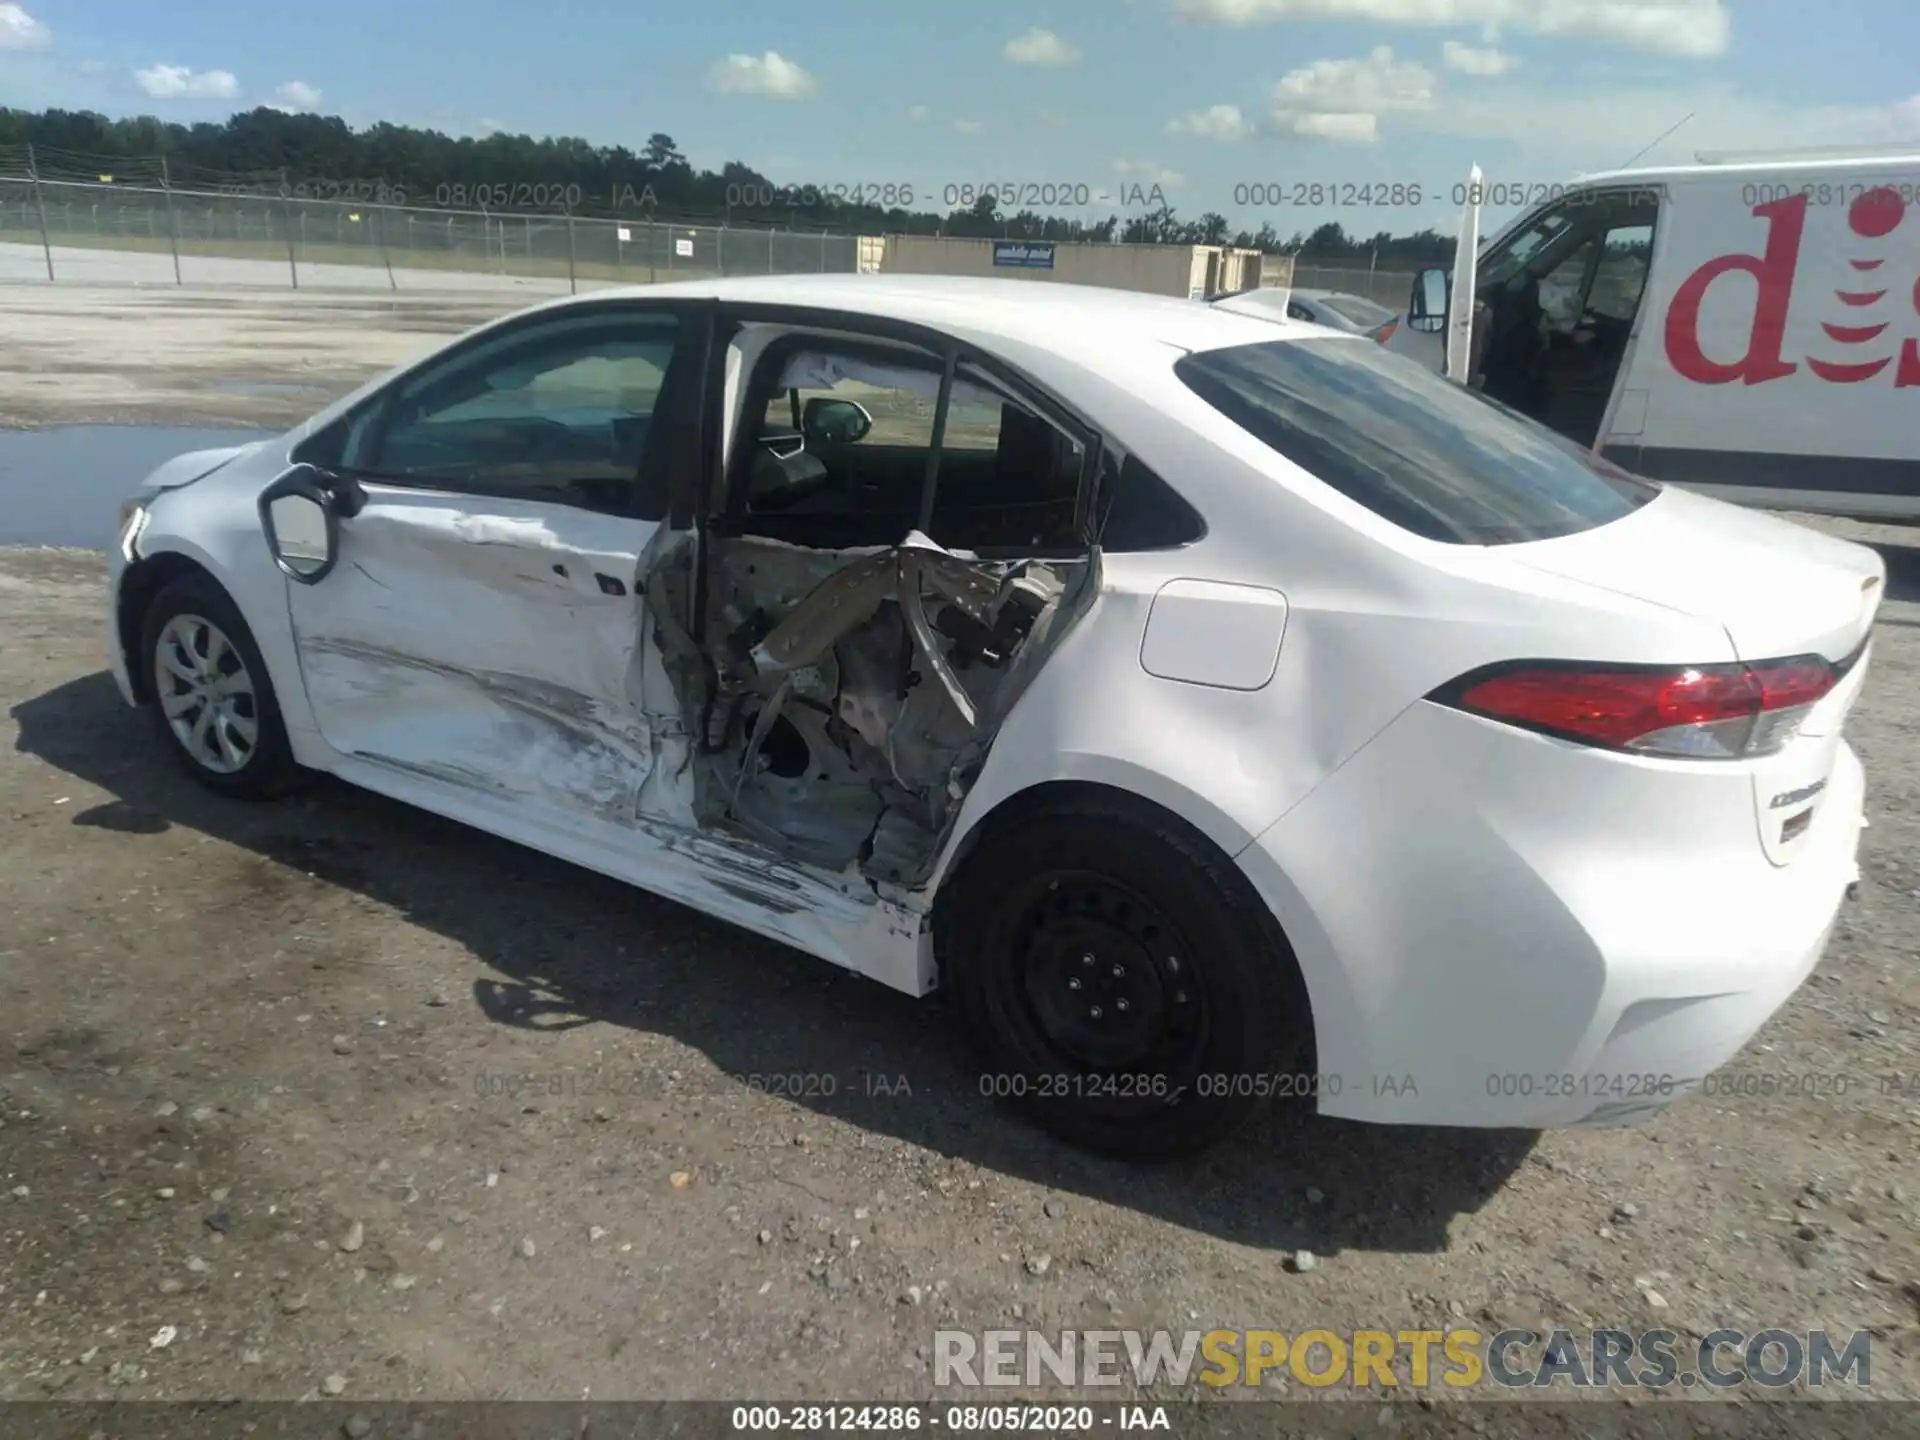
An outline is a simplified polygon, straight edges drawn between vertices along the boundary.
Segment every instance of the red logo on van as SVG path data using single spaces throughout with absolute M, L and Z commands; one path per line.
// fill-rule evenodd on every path
M 1755 206 L 1751 213 L 1769 223 L 1766 240 L 1759 254 L 1733 253 L 1707 261 L 1681 283 L 1667 311 L 1665 330 L 1667 356 L 1677 374 L 1700 385 L 1760 384 L 1796 373 L 1800 364 L 1783 356 L 1787 317 L 1808 214 L 1809 196 L 1798 195 Z M 1702 304 L 1715 281 L 1736 272 L 1752 275 L 1758 288 L 1746 349 L 1737 359 L 1717 360 L 1705 354 L 1698 335 Z M 1822 322 L 1822 333 L 1834 346 L 1870 346 L 1888 331 L 1892 323 L 1881 307 L 1890 290 L 1872 285 L 1872 276 L 1885 262 L 1872 254 L 1849 258 L 1848 264 L 1868 289 L 1836 289 L 1840 321 Z M 1900 227 L 1907 205 L 1895 189 L 1881 188 L 1856 195 L 1848 210 L 1849 229 L 1864 240 L 1881 240 Z M 1895 361 L 1892 353 L 1856 360 L 1857 350 L 1845 358 L 1805 357 L 1809 370 L 1824 382 L 1857 384 L 1877 376 Z M 1920 386 L 1920 343 L 1908 338 L 1900 348 L 1895 387 Z M 1920 283 L 1917 279 L 1911 299 L 1916 313 L 1920 313 Z

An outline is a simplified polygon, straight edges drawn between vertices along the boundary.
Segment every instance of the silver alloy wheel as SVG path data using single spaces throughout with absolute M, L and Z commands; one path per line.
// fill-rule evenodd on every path
M 240 771 L 254 755 L 258 737 L 258 711 L 253 680 L 238 649 L 219 627 L 202 616 L 182 613 L 168 620 L 156 642 L 154 673 L 160 706 L 175 737 L 196 763 L 213 774 L 230 775 Z

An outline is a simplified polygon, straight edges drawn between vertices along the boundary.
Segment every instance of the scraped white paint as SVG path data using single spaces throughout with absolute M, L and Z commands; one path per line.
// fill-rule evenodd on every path
M 341 562 L 321 585 L 292 587 L 290 599 L 300 663 L 318 730 L 336 750 L 515 795 L 539 806 L 635 821 L 640 790 L 656 761 L 641 682 L 639 563 L 656 524 L 529 502 L 489 501 L 493 513 L 470 512 L 473 501 L 369 484 L 366 509 L 342 524 Z M 601 575 L 618 580 L 624 594 L 603 593 Z

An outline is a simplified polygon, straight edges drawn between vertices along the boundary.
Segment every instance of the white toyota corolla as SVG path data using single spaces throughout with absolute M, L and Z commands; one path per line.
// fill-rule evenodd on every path
M 1369 342 L 1173 299 L 1034 282 L 826 275 L 676 284 L 574 297 L 503 318 L 356 392 L 278 440 L 168 462 L 124 508 L 109 616 L 116 678 L 193 774 L 223 794 L 265 798 L 318 770 L 648 888 L 913 994 L 950 987 L 987 1049 L 987 1083 L 1064 1137 L 1107 1150 L 1163 1156 L 1215 1142 L 1266 1096 L 1301 1097 L 1325 1114 L 1379 1122 L 1524 1127 L 1631 1120 L 1655 1113 L 1733 1055 L 1815 967 L 1856 870 L 1864 778 L 1841 727 L 1860 690 L 1885 568 L 1874 550 L 1638 479 Z

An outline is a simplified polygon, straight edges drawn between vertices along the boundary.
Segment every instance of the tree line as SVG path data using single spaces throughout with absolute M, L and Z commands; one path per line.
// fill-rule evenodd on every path
M 1450 259 L 1454 241 L 1429 228 L 1409 235 L 1349 235 L 1338 221 L 1283 237 L 1270 223 L 1249 231 L 1211 210 L 1194 218 L 1178 215 L 1158 187 L 1122 186 L 1127 203 L 1141 209 L 1096 220 L 1009 206 L 998 194 L 971 195 L 969 204 L 940 207 L 943 195 L 915 195 L 905 186 L 854 187 L 776 183 L 737 160 L 716 169 L 694 169 L 668 134 L 655 132 L 637 149 L 562 136 L 541 138 L 497 132 L 478 139 L 383 122 L 355 131 L 342 118 L 261 107 L 216 123 L 179 124 L 148 116 L 115 119 L 89 111 L 0 109 L 0 173 L 23 173 L 28 155 L 42 179 L 225 190 L 230 193 L 293 193 L 308 197 L 512 213 L 566 209 L 578 214 L 863 233 L 906 233 L 1057 241 L 1232 244 L 1328 264 L 1355 263 L 1400 268 Z

